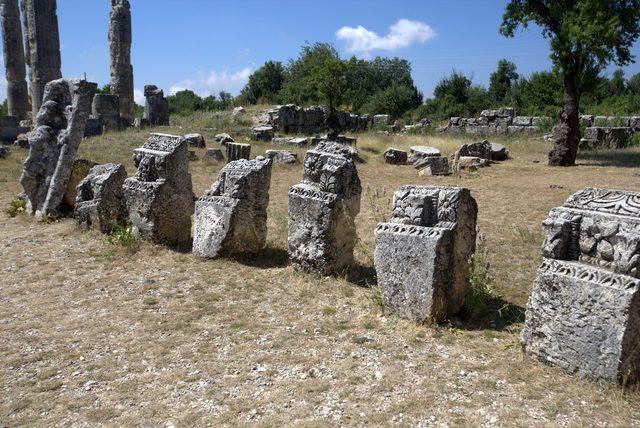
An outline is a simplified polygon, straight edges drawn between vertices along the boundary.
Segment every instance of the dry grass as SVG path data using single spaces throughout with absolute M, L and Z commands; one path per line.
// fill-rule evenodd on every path
M 0 425 L 193 425 L 296 424 L 306 426 L 414 424 L 433 425 L 600 425 L 627 426 L 640 424 L 640 394 L 569 377 L 560 371 L 523 359 L 519 347 L 520 318 L 506 318 L 497 313 L 481 322 L 452 321 L 449 325 L 434 327 L 415 325 L 384 314 L 378 304 L 372 260 L 374 226 L 389 215 L 391 195 L 397 186 L 410 183 L 459 184 L 470 188 L 479 205 L 479 223 L 490 251 L 493 281 L 504 302 L 517 310 L 525 305 L 539 260 L 540 224 L 552 207 L 560 204 L 574 191 L 586 186 L 638 189 L 639 149 L 582 156 L 579 166 L 565 170 L 545 166 L 546 143 L 532 140 L 508 141 L 515 159 L 461 178 L 418 178 L 413 168 L 384 165 L 379 154 L 388 146 L 434 145 L 448 154 L 461 144 L 461 139 L 438 137 L 388 137 L 360 136 L 359 146 L 369 162 L 357 166 L 365 189 L 358 224 L 357 269 L 343 278 L 320 278 L 293 272 L 286 262 L 287 191 L 301 176 L 301 166 L 275 166 L 272 176 L 268 248 L 256 259 L 206 261 L 162 247 L 145 244 L 134 254 L 109 244 L 102 235 L 78 231 L 71 219 L 43 226 L 22 215 L 12 218 L 3 215 L 0 231 L 0 256 L 4 262 L 0 287 Z M 145 141 L 145 133 L 129 132 L 86 140 L 79 155 L 100 162 L 123 161 L 132 175 L 131 149 Z M 9 159 L 0 161 L 0 204 L 3 208 L 20 191 L 17 180 L 26 151 L 15 149 Z M 213 183 L 221 164 L 191 163 L 195 192 L 200 194 Z M 172 132 L 202 131 L 209 141 L 221 129 L 205 130 L 195 121 L 190 128 L 162 130 Z M 263 152 L 267 145 L 255 144 L 254 155 Z

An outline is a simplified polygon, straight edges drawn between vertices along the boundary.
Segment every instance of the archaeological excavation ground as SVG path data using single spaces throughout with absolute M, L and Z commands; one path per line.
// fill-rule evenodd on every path
M 640 426 L 640 76 L 634 61 L 640 47 L 640 0 L 601 1 L 506 0 L 500 6 L 468 4 L 462 16 L 456 1 L 432 9 L 432 26 L 410 1 L 393 6 L 399 17 L 386 34 L 336 21 L 337 0 L 312 10 L 317 25 L 286 25 L 310 6 L 285 7 L 288 0 L 246 7 L 244 0 L 187 7 L 188 2 L 65 3 L 54 0 L 0 0 L 0 19 L 6 83 L 0 85 L 0 207 L 0 426 Z M 340 3 L 340 20 L 363 19 L 358 0 Z M 475 24 L 502 16 L 491 32 L 476 24 L 473 34 L 460 30 L 471 14 Z M 371 18 L 389 19 L 386 1 L 365 3 Z M 240 71 L 201 68 L 207 61 L 251 64 Z M 457 70 L 459 63 L 474 63 L 480 75 Z M 523 38 L 506 59 L 509 39 Z M 215 15 L 217 39 L 207 18 Z

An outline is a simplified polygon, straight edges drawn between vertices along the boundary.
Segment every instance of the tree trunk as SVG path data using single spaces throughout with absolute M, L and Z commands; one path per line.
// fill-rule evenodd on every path
M 553 134 L 553 139 L 554 147 L 549 153 L 549 166 L 571 166 L 575 165 L 580 137 L 579 106 L 579 94 L 576 87 L 574 75 L 571 73 L 565 73 L 564 80 L 564 105 L 558 114 L 559 118 L 559 122 L 554 129 Z

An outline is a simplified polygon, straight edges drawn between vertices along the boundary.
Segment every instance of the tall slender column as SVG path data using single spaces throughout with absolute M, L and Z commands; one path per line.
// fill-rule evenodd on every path
M 119 96 L 121 118 L 129 123 L 133 123 L 135 112 L 134 97 L 133 68 L 131 64 L 131 50 L 132 36 L 131 13 L 129 0 L 111 0 L 112 6 L 110 17 L 110 24 L 108 37 L 110 45 L 110 53 L 111 61 L 110 65 L 111 81 L 110 85 L 112 94 Z
M 6 70 L 8 110 L 9 115 L 16 116 L 20 119 L 26 119 L 30 109 L 28 95 L 28 90 L 26 80 L 26 71 L 23 41 L 22 25 L 21 24 L 18 0 L 0 0 L 0 16 L 2 28 L 2 36 L 5 70 Z

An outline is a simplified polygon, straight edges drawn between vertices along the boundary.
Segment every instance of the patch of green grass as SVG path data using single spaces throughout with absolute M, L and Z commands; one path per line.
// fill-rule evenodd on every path
M 5 213 L 10 217 L 15 217 L 20 214 L 26 213 L 26 200 L 21 198 L 15 198 L 11 200 L 5 209 Z
M 38 223 L 43 224 L 48 224 L 55 223 L 59 221 L 63 218 L 63 215 L 59 213 L 45 213 L 38 219 Z
M 383 311 L 384 311 L 384 301 L 382 293 L 378 285 L 375 285 L 370 287 L 369 298 L 371 301 Z
M 468 314 L 473 318 L 479 318 L 487 315 L 492 300 L 495 299 L 495 291 L 491 282 L 489 254 L 484 238 L 480 235 L 478 238 L 476 249 L 470 268 L 469 279 L 469 285 L 465 300 L 465 307 Z
M 141 243 L 139 235 L 135 231 L 132 226 L 123 227 L 119 226 L 114 229 L 111 235 L 107 238 L 107 242 L 112 245 L 123 247 L 126 251 L 130 253 L 134 253 L 138 251 L 140 247 Z

